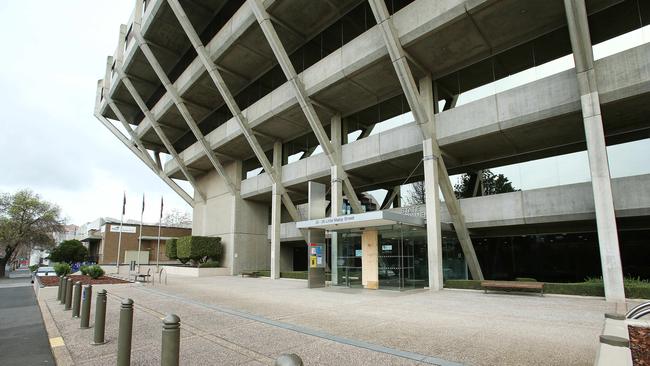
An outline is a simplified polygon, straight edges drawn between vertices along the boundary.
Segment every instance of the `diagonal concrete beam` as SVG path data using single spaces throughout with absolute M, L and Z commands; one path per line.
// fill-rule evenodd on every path
M 436 159 L 438 171 L 424 174 L 432 179 L 438 175 L 437 180 L 444 197 L 445 203 L 452 218 L 455 229 L 473 279 L 483 280 L 483 276 L 459 203 L 455 195 L 437 140 L 434 125 L 433 90 L 431 78 L 427 77 L 421 85 L 421 90 L 425 92 L 426 101 L 418 90 L 415 80 L 408 64 L 408 60 L 395 30 L 384 0 L 368 0 L 376 21 L 382 32 L 385 44 L 399 80 L 414 117 L 422 133 L 426 143 L 424 147 L 424 160 Z M 435 284 L 430 283 L 431 287 L 442 286 L 441 273 L 439 279 L 436 275 Z M 437 200 L 437 191 L 431 197 Z M 430 282 L 434 279 L 430 275 Z
M 285 207 L 294 221 L 301 221 L 302 219 L 300 214 L 282 183 L 279 171 L 280 167 L 271 164 L 257 138 L 255 133 L 250 126 L 247 119 L 242 113 L 232 94 L 220 73 L 218 67 L 210 58 L 196 31 L 190 21 L 178 0 L 167 0 L 169 4 L 190 41 L 197 53 L 198 57 L 207 71 L 232 114 L 234 116 L 246 139 L 263 168 L 270 178 L 274 186 L 274 191 L 281 195 Z
M 565 8 L 573 54 L 578 87 L 581 97 L 581 104 L 594 201 L 600 255 L 604 286 L 606 300 L 619 303 L 625 303 L 624 283 L 618 236 L 605 138 L 593 54 L 586 7 L 584 0 L 564 0 Z
M 273 52 L 287 79 L 293 87 L 295 95 L 311 128 L 324 152 L 328 157 L 331 166 L 341 166 L 342 162 L 340 154 L 333 147 L 308 95 L 302 82 L 299 78 L 290 60 L 287 52 L 279 38 L 273 24 L 271 15 L 268 13 L 260 0 L 247 0 Z M 342 180 L 344 190 L 354 212 L 362 212 L 361 205 L 352 185 L 344 170 L 340 169 L 340 174 L 338 178 Z
M 204 193 L 199 187 L 195 179 L 186 166 L 171 142 L 168 138 L 140 95 L 132 83 L 130 79 L 124 72 L 122 67 L 124 43 L 127 30 L 127 25 L 121 25 L 118 46 L 118 51 L 114 69 L 117 73 L 118 79 L 122 81 L 136 103 L 146 118 L 148 118 L 155 132 L 163 143 L 167 150 L 178 165 L 181 171 L 193 188 L 195 193 L 199 196 L 202 201 L 205 201 L 206 197 Z M 137 134 L 133 133 L 134 139 L 138 139 Z
M 166 183 L 173 190 L 192 207 L 194 207 L 194 201 L 190 195 L 186 192 L 175 182 L 168 176 L 164 172 L 161 168 L 157 168 L 155 164 L 151 162 L 151 158 L 146 151 L 142 151 L 134 145 L 134 142 L 130 140 L 125 136 L 106 118 L 99 113 L 99 107 L 103 91 L 104 80 L 99 80 L 97 84 L 97 89 L 94 115 L 110 132 L 137 156 L 140 160 Z
M 206 155 L 215 169 L 224 181 L 230 193 L 234 195 L 238 194 L 238 187 L 235 186 L 217 157 L 210 147 L 204 136 L 179 93 L 174 85 L 168 77 L 144 38 L 141 32 L 142 10 L 143 0 L 136 0 L 136 5 L 134 14 L 133 31 L 137 46 L 140 48 L 148 62 L 174 102 L 181 115 L 196 138 L 200 143 Z

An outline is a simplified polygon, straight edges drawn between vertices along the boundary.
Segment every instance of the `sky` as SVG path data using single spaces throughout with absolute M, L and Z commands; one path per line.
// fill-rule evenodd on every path
M 0 40 L 3 46 L 3 56 L 0 60 L 0 145 L 0 192 L 13 192 L 25 188 L 31 189 L 47 200 L 59 205 L 67 222 L 79 225 L 103 216 L 120 217 L 123 192 L 127 195 L 127 219 L 139 220 L 143 193 L 147 200 L 144 222 L 157 222 L 160 196 L 164 196 L 166 212 L 172 209 L 191 213 L 191 208 L 93 117 L 96 83 L 104 74 L 106 57 L 116 49 L 119 25 L 128 21 L 133 5 L 133 0 L 5 0 L 0 2 Z M 516 188 L 527 189 L 589 181 L 589 173 L 586 152 L 578 153 L 492 169 L 509 177 Z M 459 105 L 565 70 L 573 66 L 571 57 L 565 57 L 462 94 Z M 612 177 L 650 173 L 650 166 L 645 157 L 650 156 L 650 139 L 608 147 Z M 650 41 L 650 29 L 647 27 L 594 47 L 595 59 Z M 409 113 L 378 125 L 373 134 L 413 121 Z M 386 191 L 372 191 L 380 203 Z
M 79 225 L 103 216 L 120 218 L 123 192 L 127 195 L 126 218 L 139 220 L 143 193 L 146 197 L 145 222 L 158 221 L 160 197 L 164 195 L 166 212 L 173 209 L 191 213 L 191 207 L 187 204 L 110 133 L 93 115 L 97 79 L 103 78 L 106 59 L 116 49 L 119 25 L 128 21 L 134 2 L 130 0 L 68 0 L 62 1 L 40 0 L 0 0 L 0 43 L 3 47 L 3 54 L 0 60 L 0 108 L 3 112 L 0 121 L 0 192 L 14 192 L 20 189 L 29 188 L 47 200 L 59 205 L 67 222 Z

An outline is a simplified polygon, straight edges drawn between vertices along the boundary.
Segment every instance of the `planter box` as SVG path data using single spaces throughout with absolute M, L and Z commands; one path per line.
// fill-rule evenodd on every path
M 177 275 L 195 277 L 222 276 L 230 276 L 230 268 L 225 267 L 209 268 L 183 267 L 179 266 L 165 266 L 164 268 L 166 273 L 172 275 Z

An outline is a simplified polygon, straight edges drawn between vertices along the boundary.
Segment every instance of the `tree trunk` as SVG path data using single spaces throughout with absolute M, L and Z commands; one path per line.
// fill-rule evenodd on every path
M 5 256 L 4 258 L 0 258 L 0 278 L 4 278 L 5 276 L 5 266 L 7 262 L 7 258 Z

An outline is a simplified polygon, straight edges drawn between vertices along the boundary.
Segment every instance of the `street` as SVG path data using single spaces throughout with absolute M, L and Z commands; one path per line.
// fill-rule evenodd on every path
M 35 295 L 30 283 L 30 278 L 17 278 L 15 279 L 0 279 L 0 364 L 7 365 L 22 365 L 55 364 L 51 352 L 47 335 L 39 308 L 37 304 Z

